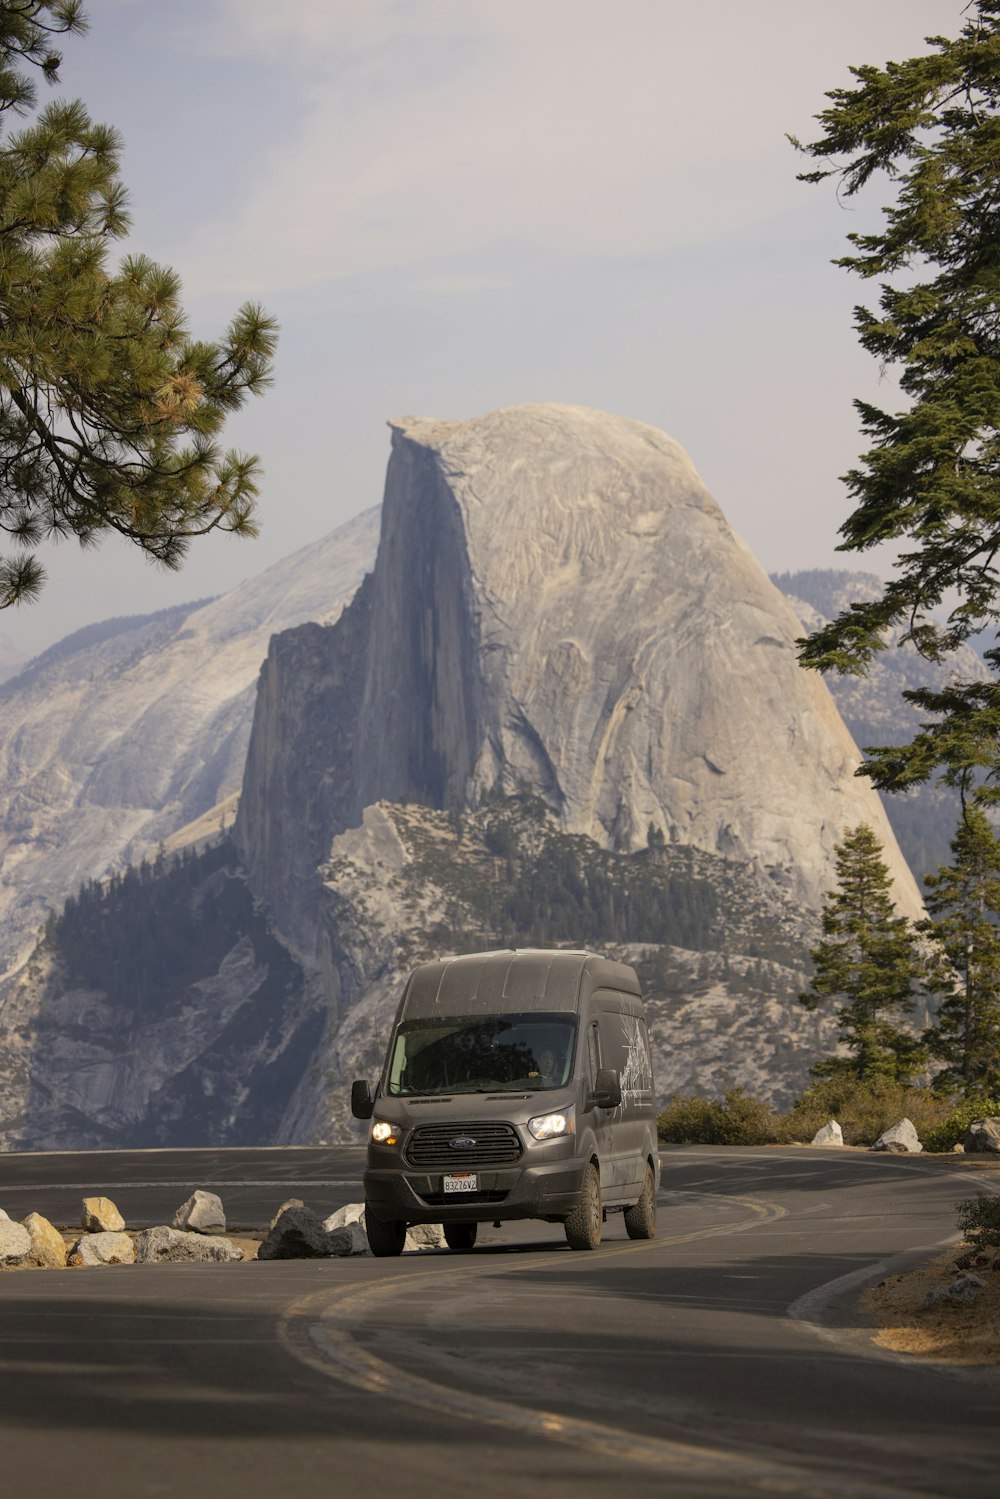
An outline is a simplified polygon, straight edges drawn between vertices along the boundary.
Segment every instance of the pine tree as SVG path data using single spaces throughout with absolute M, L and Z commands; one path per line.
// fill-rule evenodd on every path
M 849 1047 L 850 1057 L 824 1060 L 811 1069 L 813 1076 L 848 1074 L 864 1079 L 884 1078 L 907 1083 L 924 1063 L 924 1054 L 916 1037 L 896 1023 L 913 1011 L 921 964 L 917 936 L 906 918 L 895 914 L 888 868 L 881 857 L 882 849 L 872 829 L 863 824 L 847 832 L 836 852 L 837 888 L 826 896 L 822 913 L 823 940 L 811 954 L 815 970 L 808 991 L 798 998 L 812 1012 L 825 1000 L 840 998 L 843 1002 L 837 1011 L 840 1039 Z
M 1000 1096 L 1000 853 L 1000 841 L 982 810 L 967 806 L 952 843 L 953 864 L 925 878 L 929 919 L 923 927 L 937 944 L 937 959 L 929 968 L 926 982 L 929 991 L 942 999 L 936 1019 L 923 1037 L 932 1056 L 945 1064 L 934 1078 L 935 1086 L 952 1088 L 966 1097 Z
M 836 262 L 865 279 L 880 279 L 880 309 L 856 308 L 859 342 L 885 367 L 895 366 L 909 406 L 893 414 L 861 400 L 855 404 L 872 447 L 845 480 L 856 507 L 841 529 L 842 550 L 861 552 L 888 541 L 899 553 L 895 574 L 879 599 L 857 603 L 802 644 L 801 660 L 812 668 L 862 673 L 885 643 L 890 625 L 930 660 L 940 659 L 974 634 L 1000 622 L 1000 39 L 1000 0 L 973 0 L 958 38 L 928 37 L 931 52 L 904 61 L 852 69 L 858 86 L 830 91 L 831 106 L 818 116 L 822 139 L 799 148 L 821 164 L 801 179 L 815 183 L 833 175 L 844 198 L 860 192 L 872 178 L 887 177 L 897 190 L 877 232 L 848 234 L 855 253 Z M 939 774 L 983 799 L 1000 795 L 1000 649 L 986 655 L 994 676 L 987 682 L 956 680 L 944 693 L 919 690 L 903 694 L 929 716 L 911 744 L 870 749 L 863 769 L 880 789 L 901 789 Z
M 218 343 L 193 340 L 186 331 L 177 275 L 140 255 L 129 256 L 114 270 L 107 264 L 108 246 L 127 232 L 126 192 L 118 176 L 121 141 L 114 129 L 93 123 L 81 102 L 52 102 L 29 125 L 0 140 L 0 524 L 14 550 L 0 561 L 0 608 L 37 596 L 45 575 L 32 549 L 46 537 L 75 536 L 87 546 L 114 530 L 167 568 L 179 568 L 191 538 L 215 529 L 255 535 L 254 508 L 259 472 L 256 457 L 221 450 L 217 441 L 227 414 L 268 384 L 276 324 L 252 303 L 242 307 Z M 37 67 L 48 82 L 57 81 L 61 59 L 53 44 L 58 35 L 86 29 L 80 0 L 0 0 L 0 126 L 34 108 L 37 90 L 25 64 Z

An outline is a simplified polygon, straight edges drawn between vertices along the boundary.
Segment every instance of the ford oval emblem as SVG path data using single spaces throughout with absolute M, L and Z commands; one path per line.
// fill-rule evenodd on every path
M 475 1139 L 470 1137 L 457 1137 L 449 1140 L 449 1146 L 454 1149 L 468 1149 L 474 1147 L 477 1143 Z

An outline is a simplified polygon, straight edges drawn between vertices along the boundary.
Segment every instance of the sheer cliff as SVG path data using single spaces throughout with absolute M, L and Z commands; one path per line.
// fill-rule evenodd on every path
M 645 844 L 650 826 L 667 840 L 750 864 L 814 908 L 830 882 L 833 850 L 845 827 L 867 820 L 886 844 L 902 909 L 915 914 L 920 901 L 875 793 L 854 775 L 860 758 L 822 680 L 799 669 L 793 644 L 802 626 L 730 527 L 680 446 L 651 426 L 576 407 L 525 405 L 464 422 L 394 421 L 377 562 L 370 581 L 335 626 L 291 631 L 274 639 L 261 679 L 236 832 L 250 883 L 299 957 L 309 965 L 322 934 L 323 897 L 315 870 L 325 848 L 374 801 L 410 799 L 443 808 L 477 805 L 484 795 L 528 790 L 541 796 L 566 830 L 623 852 Z
M 822 892 L 833 882 L 833 851 L 845 828 L 866 820 L 884 842 L 902 911 L 915 915 L 921 902 L 874 792 L 853 774 L 861 758 L 822 680 L 798 667 L 794 645 L 802 624 L 732 531 L 681 448 L 656 428 L 574 407 L 529 405 L 464 422 L 394 422 L 375 568 L 361 581 L 374 541 L 372 515 L 354 550 L 316 548 L 233 616 L 234 596 L 180 618 L 143 624 L 142 641 L 110 635 L 77 711 L 93 737 L 62 727 L 59 754 L 47 757 L 45 680 L 9 683 L 21 717 L 2 744 L 26 821 L 9 853 L 27 903 L 34 871 L 54 890 L 69 877 L 76 817 L 92 884 L 47 932 L 31 963 L 0 987 L 0 1147 L 332 1141 L 350 1133 L 345 1104 L 351 1077 L 374 1070 L 406 969 L 427 955 L 499 944 L 591 945 L 638 962 L 650 997 L 661 1089 L 740 1083 L 785 1102 L 805 1085 L 809 1064 L 834 1046 L 833 1027 L 798 1006 Z M 176 826 L 187 808 L 200 830 L 197 855 L 102 882 L 98 877 Z M 236 823 L 228 838 L 217 837 L 234 788 L 239 737 L 250 732 Z M 258 678 L 251 731 L 248 705 L 268 629 L 275 630 Z M 59 669 L 80 676 L 92 663 L 78 651 Z M 56 849 L 51 876 L 41 850 L 41 829 Z
M 87 880 L 106 876 L 149 854 L 181 828 L 215 808 L 209 831 L 216 834 L 222 821 L 231 822 L 245 764 L 258 673 L 271 634 L 306 620 L 335 620 L 373 562 L 377 537 L 378 511 L 370 511 L 215 600 L 172 609 L 150 617 L 113 620 L 82 630 L 41 655 L 0 687 L 0 973 L 24 961 L 50 908 L 57 908 Z

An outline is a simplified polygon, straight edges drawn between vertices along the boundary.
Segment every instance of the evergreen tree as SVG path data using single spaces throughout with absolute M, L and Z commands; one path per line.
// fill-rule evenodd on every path
M 108 246 L 127 232 L 126 193 L 117 173 L 122 142 L 114 130 L 92 122 L 81 102 L 53 102 L 27 127 L 0 139 L 0 524 L 14 550 L 0 561 L 0 608 L 37 595 L 45 575 L 32 550 L 43 538 L 75 535 L 82 545 L 95 544 L 107 530 L 120 533 L 165 567 L 179 568 L 190 538 L 217 529 L 252 535 L 259 463 L 253 456 L 220 450 L 217 440 L 227 414 L 268 383 L 276 326 L 255 304 L 241 308 L 218 343 L 193 340 L 186 331 L 177 275 L 140 255 L 129 256 L 114 270 L 107 265 Z M 53 45 L 60 34 L 86 29 L 80 0 L 0 0 L 0 126 L 34 109 L 37 92 L 26 63 L 54 83 L 62 60 Z
M 922 926 L 938 943 L 936 958 L 928 968 L 927 988 L 942 1000 L 935 1020 L 924 1036 L 931 1055 L 945 1064 L 934 1080 L 936 1085 L 954 1088 L 967 1097 L 1000 1095 L 1000 853 L 1000 841 L 980 808 L 968 807 L 952 842 L 953 864 L 926 878 L 928 921 Z
M 975 633 L 1000 621 L 1000 24 L 1000 0 L 973 0 L 958 38 L 932 37 L 928 55 L 852 70 L 858 86 L 829 92 L 830 106 L 817 117 L 824 135 L 800 149 L 820 163 L 802 179 L 815 183 L 833 175 L 843 196 L 858 194 L 876 174 L 885 174 L 897 189 L 877 232 L 848 235 L 855 252 L 836 262 L 867 280 L 880 278 L 880 309 L 856 308 L 859 342 L 885 367 L 896 366 L 909 407 L 894 415 L 862 400 L 855 403 L 872 446 L 845 481 L 856 507 L 841 529 L 841 550 L 863 552 L 886 541 L 901 547 L 895 575 L 878 598 L 852 607 L 800 645 L 802 663 L 814 668 L 863 673 L 893 625 L 929 659 L 939 659 Z M 863 770 L 882 789 L 901 789 L 937 774 L 983 798 L 999 796 L 1000 649 L 986 653 L 994 676 L 989 682 L 956 681 L 943 693 L 919 690 L 903 694 L 930 716 L 910 745 L 870 749 Z
M 916 1037 L 896 1023 L 912 1012 L 921 965 L 917 936 L 906 919 L 895 914 L 888 869 L 881 857 L 881 846 L 871 828 L 863 824 L 847 832 L 836 852 L 838 888 L 826 896 L 822 914 L 823 940 L 811 954 L 815 968 L 809 991 L 799 996 L 802 1005 L 813 1011 L 826 999 L 842 999 L 837 1015 L 840 1039 L 848 1045 L 851 1057 L 827 1059 L 810 1069 L 815 1076 L 849 1074 L 862 1079 L 885 1078 L 900 1082 L 909 1081 L 924 1062 L 924 1054 Z

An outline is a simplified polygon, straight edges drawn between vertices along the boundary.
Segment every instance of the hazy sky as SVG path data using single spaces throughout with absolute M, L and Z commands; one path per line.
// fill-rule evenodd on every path
M 849 81 L 848 66 L 912 56 L 926 35 L 960 30 L 962 0 L 602 0 L 228 0 L 89 0 L 90 35 L 66 42 L 59 95 L 83 98 L 96 118 L 120 128 L 134 224 L 130 245 L 180 272 L 193 331 L 215 337 L 244 298 L 259 299 L 283 326 L 274 389 L 229 424 L 231 445 L 260 452 L 265 470 L 260 539 L 197 541 L 181 574 L 163 573 L 121 542 L 86 552 L 67 542 L 45 556 L 51 578 L 39 603 L 0 613 L 0 634 L 29 656 L 85 623 L 220 593 L 380 500 L 388 451 L 387 418 L 408 414 L 460 419 L 524 401 L 574 402 L 641 419 L 664 429 L 685 447 L 731 522 L 768 570 L 860 564 L 834 551 L 847 500 L 838 479 L 860 451 L 852 396 L 894 402 L 853 335 L 851 307 L 872 290 L 831 265 L 849 231 L 871 221 L 886 191 L 876 185 L 863 206 L 838 206 L 832 186 L 801 185 L 786 131 L 811 140 L 825 91 Z

